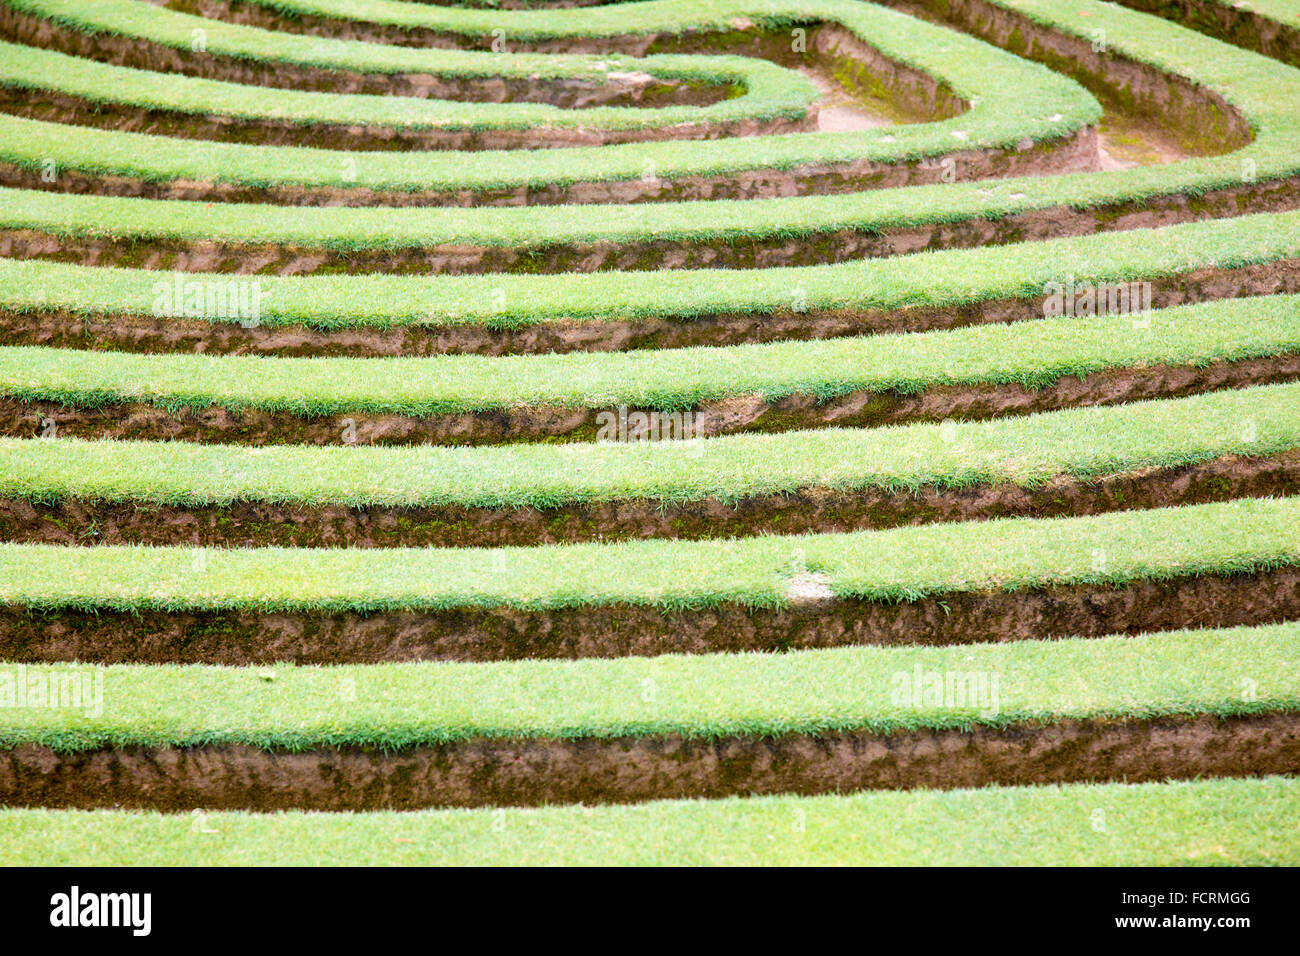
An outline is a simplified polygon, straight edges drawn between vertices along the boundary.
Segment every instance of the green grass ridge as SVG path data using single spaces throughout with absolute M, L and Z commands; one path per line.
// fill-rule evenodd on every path
M 1133 784 L 1091 784 L 794 796 L 663 801 L 624 806 L 572 806 L 353 813 L 204 813 L 198 835 L 192 815 L 124 811 L 0 810 L 0 833 L 9 863 L 20 866 L 207 866 L 367 865 L 775 865 L 1146 866 L 1293 865 L 1300 862 L 1300 845 L 1293 822 L 1300 810 L 1300 780 L 1288 776 Z
M 223 204 L 220 209 L 190 202 L 70 195 L 14 190 L 0 194 L 0 225 L 70 234 L 300 243 L 344 249 L 449 243 L 537 248 L 569 242 L 630 242 L 651 234 L 659 239 L 722 240 L 742 237 L 807 235 L 841 229 L 878 230 L 892 227 L 978 218 L 996 219 L 1018 212 L 1063 206 L 1078 209 L 1241 185 L 1249 178 L 1263 183 L 1300 173 L 1300 119 L 1287 105 L 1300 95 L 1300 75 L 1285 65 L 1234 48 L 1169 23 L 1094 0 L 998 0 L 1010 9 L 1031 8 L 1034 17 L 1085 38 L 1098 28 L 1106 30 L 1109 48 L 1213 88 L 1246 114 L 1256 138 L 1249 146 L 1229 154 L 1121 171 L 871 190 L 863 193 L 754 200 L 642 204 L 613 211 L 595 206 L 504 208 L 292 208 Z M 25 9 L 66 0 L 6 0 Z M 97 0 L 96 9 L 106 4 L 129 4 L 136 0 Z M 752 12 L 757 0 L 734 0 Z M 692 22 L 690 15 L 673 15 L 681 26 Z M 854 10 L 874 10 L 869 4 L 854 4 Z M 635 28 L 619 19 L 621 33 Z
M 393 276 L 385 274 L 312 276 L 209 276 L 138 269 L 88 267 L 65 263 L 0 258 L 0 307 L 20 312 L 50 308 L 90 314 L 182 315 L 184 306 L 174 301 L 177 282 L 200 293 L 217 282 L 240 281 L 254 284 L 261 297 L 258 324 L 268 327 L 303 324 L 322 329 L 336 328 L 477 325 L 492 328 L 514 328 L 566 320 L 683 317 L 712 314 L 902 308 L 969 304 L 1004 298 L 1045 298 L 1047 284 L 1073 277 L 1079 283 L 1103 284 L 1184 275 L 1208 268 L 1228 269 L 1300 259 L 1300 212 L 1267 213 L 1169 226 L 971 249 L 943 250 L 830 265 L 746 270 L 702 270 L 542 275 Z M 208 316 L 213 323 L 235 320 Z
M 1044 388 L 1066 377 L 1161 364 L 1190 367 L 1300 352 L 1300 295 L 1276 295 L 1220 300 L 1131 314 L 1057 317 L 937 331 L 716 347 L 510 356 L 443 355 L 382 358 L 286 358 L 251 355 L 142 354 L 26 346 L 0 346 L 0 395 L 25 401 L 52 400 L 70 407 L 95 407 L 114 402 L 145 402 L 176 412 L 213 406 L 314 416 L 354 412 L 424 416 L 531 406 L 588 408 L 649 407 L 671 412 L 737 396 L 756 395 L 769 402 L 800 394 L 826 400 L 856 391 L 914 393 L 941 386 L 994 384 Z
M 487 607 L 541 611 L 568 607 L 634 605 L 689 611 L 723 604 L 781 608 L 791 602 L 792 585 L 813 573 L 839 598 L 894 602 L 989 589 L 1013 591 L 1059 585 L 1115 585 L 1201 574 L 1242 574 L 1300 565 L 1300 498 L 1250 498 L 1221 503 L 1049 519 L 1001 519 L 867 531 L 691 541 L 647 540 L 499 548 L 220 548 L 125 546 L 72 547 L 0 543 L 0 602 L 32 608 L 361 612 Z
M 387 664 L 359 666 L 236 668 L 201 665 L 111 665 L 103 669 L 103 713 L 64 707 L 9 708 L 0 735 L 0 748 L 35 742 L 62 751 L 133 746 L 192 746 L 234 744 L 297 751 L 332 745 L 363 745 L 388 750 L 467 739 L 498 738 L 586 739 L 673 734 L 696 738 L 860 731 L 887 733 L 917 729 L 964 729 L 1079 719 L 1143 719 L 1179 715 L 1226 716 L 1300 711 L 1300 672 L 1293 665 L 1300 648 L 1300 623 L 1258 627 L 937 648 L 843 648 L 772 654 L 677 655 L 606 660 Z M 896 695 L 901 678 L 911 681 L 918 667 L 923 672 L 997 675 L 997 699 L 938 705 Z M 59 674 L 74 669 L 66 665 L 27 665 L 26 674 Z M 1247 680 L 1256 682 L 1253 696 L 1241 692 Z
M 265 447 L 146 441 L 0 438 L 0 496 L 50 501 L 74 498 L 194 506 L 247 500 L 363 508 L 453 505 L 474 508 L 553 508 L 577 503 L 649 500 L 665 505 L 708 498 L 734 503 L 756 496 L 789 494 L 802 489 L 917 491 L 923 487 L 956 488 L 987 484 L 1037 487 L 1060 475 L 1088 480 L 1101 475 L 1192 464 L 1226 455 L 1266 455 L 1300 448 L 1300 382 L 1115 406 L 1085 407 L 992 421 L 912 424 L 872 429 L 820 429 L 769 435 L 736 435 L 707 439 L 487 446 L 357 446 L 276 445 Z

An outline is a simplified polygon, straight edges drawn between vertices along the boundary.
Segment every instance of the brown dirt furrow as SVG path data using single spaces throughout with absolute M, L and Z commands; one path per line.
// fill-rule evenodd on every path
M 670 503 L 646 498 L 571 504 L 553 508 L 474 508 L 457 505 L 385 508 L 237 500 L 220 505 L 179 505 L 72 498 L 52 502 L 0 497 L 0 541 L 86 546 L 136 544 L 241 547 L 488 547 L 659 538 L 693 540 L 763 534 L 832 533 L 944 522 L 1015 517 L 1061 517 L 1225 501 L 1237 498 L 1300 495 L 1300 450 L 1256 458 L 1228 456 L 1193 465 L 1126 472 L 1089 481 L 1062 476 L 1034 489 L 1005 483 L 954 488 L 925 487 L 914 492 L 878 489 L 838 490 L 822 487 L 746 498 L 733 505 L 715 498 Z
M 629 129 L 604 129 L 591 127 L 465 128 L 401 128 L 393 126 L 296 123 L 286 120 L 250 119 L 221 115 L 207 115 L 138 107 L 111 102 L 94 102 L 53 91 L 0 87 L 0 112 L 49 122 L 184 139 L 356 151 L 509 150 L 591 146 L 623 143 L 783 134 L 817 129 L 817 111 L 814 105 L 805 116 L 687 123 Z M 353 158 L 363 163 L 364 154 Z
M 651 108 L 666 105 L 709 106 L 732 97 L 737 93 L 736 86 L 654 77 L 647 74 L 608 75 L 597 81 L 579 78 L 415 73 L 365 73 L 222 55 L 203 50 L 184 49 L 109 33 L 90 33 L 5 6 L 0 6 L 0 37 L 10 41 L 129 68 L 179 74 L 249 85 L 333 93 L 391 95 L 485 103 L 536 102 L 567 109 L 626 106 Z
M 1217 38 L 1295 66 L 1300 66 L 1300 19 L 1294 24 L 1285 24 L 1255 12 L 1248 2 L 1228 4 L 1211 0 L 1117 0 L 1124 6 L 1143 12 L 1155 14 Z
M 574 740 L 487 738 L 388 752 L 359 747 L 323 747 L 304 752 L 268 751 L 244 745 L 109 748 L 64 754 L 37 745 L 20 745 L 0 754 L 0 801 L 10 806 L 135 807 L 174 811 L 200 806 L 211 809 L 405 810 L 436 806 L 528 806 L 558 803 L 623 803 L 654 799 L 788 793 L 808 794 L 869 789 L 948 788 L 1115 780 L 1130 782 L 1296 773 L 1300 768 L 1300 715 L 1282 712 L 1233 717 L 1175 716 L 1147 719 L 1075 719 L 960 730 L 848 731 L 758 737 L 726 736 L 716 739 L 684 739 L 677 735 Z
M 845 194 L 866 190 L 938 183 L 946 174 L 969 180 L 1086 171 L 1096 166 L 1097 132 L 1092 126 L 1063 139 L 1009 149 L 960 150 L 939 156 L 893 163 L 864 159 L 845 164 L 801 166 L 786 170 L 771 168 L 716 175 L 578 182 L 574 184 L 479 190 L 385 190 L 366 188 L 283 186 L 266 187 L 227 182 L 188 180 L 150 180 L 61 168 L 50 182 L 41 170 L 0 163 L 0 187 L 68 193 L 173 200 L 271 204 L 298 206 L 527 206 L 577 204 L 632 204 L 646 202 L 754 199 L 778 196 Z M 762 135 L 799 129 L 806 121 L 775 120 L 762 123 L 749 122 L 710 128 L 671 127 L 672 138 L 697 139 L 715 131 L 725 135 Z
M 109 349 L 148 353 L 197 352 L 291 356 L 360 356 L 455 354 L 502 355 L 532 353 L 680 348 L 696 345 L 725 345 L 925 331 L 1043 318 L 1045 294 L 970 302 L 958 305 L 834 310 L 813 309 L 634 319 L 617 316 L 538 323 L 515 328 L 489 328 L 479 325 L 410 325 L 387 328 L 360 327 L 323 330 L 301 325 L 272 326 L 132 313 L 83 314 L 54 309 L 19 311 L 0 308 L 0 345 L 37 345 L 62 348 Z M 1150 283 L 1152 309 L 1237 297 L 1300 293 L 1300 260 L 1288 259 L 1234 268 L 1211 267 L 1133 279 Z
M 460 661 L 601 658 L 756 651 L 771 652 L 853 645 L 952 645 L 1280 623 L 1300 617 L 1300 568 L 1287 567 L 1241 575 L 1191 575 L 1119 585 L 1051 586 L 1024 590 L 952 592 L 905 603 L 829 598 L 798 599 L 781 608 L 753 608 L 731 603 L 680 611 L 622 604 L 531 610 L 497 607 L 360 612 L 348 611 L 177 610 L 41 609 L 20 605 L 0 605 L 0 656 L 14 662 L 199 663 L 237 666 L 289 661 L 303 665 L 427 660 Z
M 349 410 L 307 417 L 292 413 L 215 405 L 175 411 L 144 402 L 111 403 L 93 407 L 76 407 L 49 400 L 26 401 L 0 396 L 0 435 L 19 438 L 58 437 L 263 445 L 289 444 L 486 445 L 562 438 L 572 441 L 595 441 L 612 420 L 629 422 L 632 441 L 643 415 L 646 435 L 680 435 L 689 420 L 693 438 L 752 432 L 771 433 L 818 427 L 866 427 L 946 420 L 972 421 L 1088 406 L 1177 397 L 1300 379 L 1300 352 L 1270 357 L 1193 366 L 1156 365 L 1106 370 L 1083 376 L 1067 376 L 1037 390 L 1015 383 L 934 386 L 919 392 L 857 391 L 823 401 L 805 392 L 770 401 L 755 393 L 706 402 L 678 414 L 638 407 L 600 409 L 552 405 L 522 406 L 420 417 Z
M 757 269 L 837 263 L 947 249 L 964 249 L 1136 229 L 1151 229 L 1185 222 L 1300 209 L 1300 177 L 1215 189 L 1196 196 L 1178 194 L 1079 210 L 1061 206 L 1008 215 L 997 219 L 975 218 L 884 229 L 878 232 L 841 229 L 800 236 L 739 237 L 727 240 L 669 239 L 559 243 L 543 246 L 489 246 L 441 244 L 341 249 L 296 243 L 258 244 L 215 240 L 59 235 L 28 229 L 0 229 L 0 256 L 106 266 L 203 273 L 281 275 L 390 273 L 420 275 L 591 273 L 601 271 L 654 271 L 668 269 Z
M 189 51 L 135 38 L 86 32 L 5 7 L 0 10 L 0 38 L 120 66 L 254 85 L 321 92 L 397 95 L 482 102 L 539 102 L 563 108 L 588 108 L 598 106 L 639 106 L 650 108 L 672 105 L 709 106 L 736 95 L 736 86 L 635 75 L 595 82 L 579 79 L 539 79 L 396 73 L 363 73 Z M 808 69 L 829 78 L 851 63 L 851 75 L 836 84 L 853 96 L 884 106 L 901 121 L 916 122 L 948 118 L 966 111 L 970 105 L 929 74 L 885 56 L 836 24 L 808 24 L 805 49 L 795 53 L 788 32 L 762 30 L 756 25 L 725 33 L 646 34 L 597 40 L 573 38 L 546 44 L 545 52 L 602 55 L 620 52 L 643 57 L 656 45 L 671 53 L 711 55 L 725 53 L 762 58 L 793 69 Z M 438 45 L 458 47 L 457 41 Z

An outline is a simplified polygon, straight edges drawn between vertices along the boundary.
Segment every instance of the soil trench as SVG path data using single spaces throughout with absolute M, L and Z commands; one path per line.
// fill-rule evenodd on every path
M 634 442 L 660 436 L 707 437 L 744 433 L 775 433 L 818 427 L 869 427 L 945 420 L 974 421 L 1072 408 L 1194 395 L 1217 390 L 1300 380 L 1300 352 L 1276 356 L 1196 366 L 1155 365 L 1104 370 L 1081 377 L 1069 375 L 1038 389 L 1015 383 L 932 386 L 918 392 L 858 390 L 823 401 L 813 394 L 801 393 L 770 401 L 755 393 L 701 403 L 683 412 L 670 413 L 647 407 L 593 408 L 551 405 L 521 406 L 421 416 L 348 410 L 305 417 L 293 413 L 216 405 L 174 411 L 144 402 L 109 403 L 93 407 L 77 407 L 50 400 L 25 401 L 0 396 L 0 435 L 20 438 L 57 437 L 237 444 L 486 445 L 544 440 L 596 441 L 611 420 L 629 422 L 628 440 Z
M 147 353 L 259 354 L 290 357 L 461 354 L 493 355 L 680 348 L 698 345 L 729 345 L 927 331 L 1043 318 L 1046 293 L 938 306 L 728 313 L 631 319 L 620 316 L 535 323 L 514 328 L 490 328 L 483 325 L 411 325 L 322 329 L 301 325 L 269 326 L 226 321 L 126 313 L 86 314 L 53 309 L 0 310 L 0 345 L 31 345 L 75 349 L 111 349 Z M 1128 282 L 1149 282 L 1152 309 L 1241 297 L 1300 293 L 1300 259 L 1287 258 L 1235 268 L 1210 267 L 1146 276 L 1130 276 Z M 1134 315 L 1135 324 L 1159 320 L 1154 316 Z
M 147 39 L 127 37 L 107 32 L 94 34 L 3 5 L 0 9 L 0 38 L 89 60 L 154 72 L 173 73 L 240 84 L 304 91 L 410 97 L 486 103 L 538 103 L 564 109 L 619 107 L 709 106 L 735 97 L 741 92 L 737 84 L 663 78 L 639 71 L 617 73 L 612 71 L 597 78 L 415 73 L 359 72 L 301 65 L 283 61 L 245 58 L 167 46 Z
M 1300 209 L 1300 176 L 1205 191 L 1197 196 L 1181 193 L 1078 210 L 1057 206 L 988 219 L 980 217 L 871 231 L 843 228 L 793 237 L 776 234 L 703 240 L 693 238 L 495 246 L 437 244 L 335 249 L 318 244 L 268 243 L 54 234 L 30 229 L 0 229 L 0 257 L 49 260 L 92 266 L 228 274 L 290 275 L 379 273 L 417 275 L 532 274 L 658 271 L 668 269 L 758 269 L 829 264 L 949 249 L 965 249 L 1137 229 L 1149 229 L 1200 220 Z
M 807 794 L 872 789 L 947 788 L 1105 781 L 1129 782 L 1295 773 L 1300 767 L 1300 715 L 1283 712 L 1231 717 L 1181 715 L 1148 719 L 1077 719 L 958 730 L 914 730 L 883 734 L 860 730 L 760 737 L 724 736 L 713 740 L 667 735 L 617 738 L 545 739 L 482 738 L 391 752 L 359 747 L 323 747 L 300 753 L 263 750 L 243 745 L 123 748 L 61 753 L 36 745 L 20 745 L 0 754 L 0 801 L 11 806 L 85 807 L 135 807 L 178 812 L 197 806 L 213 809 L 407 810 L 437 806 L 532 806 L 560 803 L 625 803 L 655 799 L 791 793 Z
M 458 661 L 601 658 L 759 651 L 772 652 L 854 645 L 955 645 L 1268 624 L 1300 619 L 1300 568 L 1283 567 L 1251 574 L 1181 576 L 1116 585 L 1060 585 L 1018 590 L 949 592 L 901 603 L 819 597 L 799 598 L 783 607 L 754 608 L 732 602 L 683 610 L 640 605 L 616 604 L 525 610 L 502 606 L 360 612 L 348 611 L 187 610 L 38 608 L 22 605 L 0 605 L 0 656 L 13 662 L 198 663 L 238 666 L 286 662 L 309 665 L 427 660 Z
M 571 147 L 686 139 L 708 139 L 796 132 L 818 129 L 817 109 L 811 107 L 805 115 L 718 121 L 704 121 L 626 129 L 605 129 L 594 127 L 459 128 L 455 127 L 421 128 L 241 118 L 227 115 L 190 113 L 87 100 L 54 91 L 0 86 L 0 112 L 54 123 L 193 140 L 359 151 L 484 150 L 509 150 Z
M 1284 24 L 1252 11 L 1248 2 L 1228 4 L 1211 0 L 1116 0 L 1123 6 L 1146 13 L 1151 13 L 1237 46 L 1252 50 L 1294 66 L 1300 66 L 1300 22 L 1295 25 Z
M 414 190 L 299 186 L 263 186 L 196 180 L 151 180 L 67 169 L 59 170 L 53 181 L 47 181 L 42 170 L 0 162 L 0 187 L 78 194 L 105 195 L 152 199 L 309 206 L 446 206 L 469 207 L 625 204 L 839 194 L 942 182 L 945 175 L 967 180 L 1067 173 L 1097 168 L 1097 131 L 1087 127 L 1066 138 L 1009 149 L 969 149 L 898 162 L 863 159 L 844 164 L 798 166 L 788 170 L 765 168 L 716 175 L 583 181 L 570 185 L 525 186 L 499 189 Z M 734 135 L 759 135 L 801 126 L 806 122 L 779 119 L 760 124 L 738 124 L 729 131 Z M 681 139 L 702 138 L 683 132 Z
M 1258 458 L 1227 456 L 1194 465 L 1136 470 L 1087 481 L 1062 475 L 1035 489 L 1004 483 L 951 488 L 925 487 L 917 491 L 841 490 L 819 487 L 746 498 L 733 505 L 713 497 L 672 503 L 646 498 L 568 504 L 553 508 L 474 508 L 459 505 L 355 508 L 344 505 L 239 500 L 220 505 L 179 505 L 72 498 L 50 501 L 0 497 L 0 541 L 89 546 L 135 544 L 241 547 L 489 547 L 653 538 L 695 540 L 763 534 L 832 533 L 934 523 L 1014 517 L 1049 518 L 1300 494 L 1300 449 Z

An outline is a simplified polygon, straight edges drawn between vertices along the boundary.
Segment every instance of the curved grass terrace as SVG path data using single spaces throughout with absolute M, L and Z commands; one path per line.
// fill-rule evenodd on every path
M 1300 296 L 1276 295 L 1212 301 L 1189 306 L 1112 315 L 1067 316 L 918 333 L 677 350 L 504 357 L 448 356 L 382 359 L 167 355 L 0 346 L 0 396 L 11 401 L 7 431 L 22 438 L 52 415 L 62 429 L 103 421 L 107 430 L 124 405 L 156 409 L 182 426 L 215 409 L 279 415 L 273 428 L 241 434 L 238 422 L 227 426 L 227 438 L 255 444 L 299 441 L 304 429 L 318 441 L 344 441 L 340 419 L 348 414 L 410 418 L 409 430 L 374 434 L 379 442 L 419 441 L 421 421 L 473 414 L 480 429 L 448 425 L 442 442 L 482 443 L 544 437 L 596 439 L 605 413 L 625 416 L 642 409 L 666 415 L 693 412 L 669 438 L 700 437 L 736 430 L 790 430 L 810 423 L 882 424 L 914 418 L 977 418 L 1033 410 L 1036 402 L 1121 402 L 1162 389 L 1171 394 L 1256 383 L 1297 377 L 1296 356 L 1300 354 Z M 521 424 L 492 426 L 494 414 L 523 415 L 526 408 L 537 412 Z M 189 439 L 221 440 L 224 431 L 216 423 Z M 1101 396 L 1083 386 L 1090 379 L 1114 390 Z M 1248 377 L 1234 378 L 1234 367 L 1249 368 Z M 352 442 L 367 443 L 372 436 L 363 430 Z M 914 396 L 924 404 L 895 408 Z M 1122 387 L 1121 376 L 1141 383 Z
M 933 48 L 934 54 L 916 69 L 962 88 L 962 98 L 979 102 L 962 116 L 937 122 L 875 130 L 750 137 L 701 143 L 636 143 L 634 148 L 575 148 L 519 153 L 476 153 L 471 162 L 458 155 L 355 156 L 345 172 L 338 157 L 301 148 L 275 147 L 254 150 L 227 143 L 197 146 L 181 159 L 161 141 L 130 135 L 61 130 L 27 125 L 24 140 L 46 151 L 41 157 L 11 152 L 7 160 L 29 167 L 52 153 L 66 168 L 153 181 L 194 178 L 258 186 L 365 187 L 398 192 L 420 188 L 426 191 L 540 189 L 588 181 L 635 181 L 647 176 L 672 183 L 694 177 L 722 178 L 750 170 L 786 171 L 822 167 L 850 169 L 855 164 L 886 164 L 940 157 L 956 151 L 1004 150 L 1015 156 L 1025 142 L 1065 143 L 1101 115 L 1094 97 L 1071 82 L 975 41 L 957 38 L 958 48 L 949 50 L 951 34 L 907 18 L 893 19 L 887 32 L 876 30 L 876 19 L 889 12 L 866 7 L 863 26 L 886 57 Z M 776 72 L 774 84 L 788 105 L 775 107 L 761 91 L 708 108 L 723 118 L 763 117 L 783 117 L 806 102 L 806 78 L 758 62 L 750 70 Z M 106 28 L 119 22 L 106 16 L 129 12 L 135 0 L 120 0 L 115 6 L 77 8 L 77 16 L 100 16 L 83 24 L 87 28 Z M 697 75 L 711 62 L 736 63 L 737 57 L 670 56 L 663 59 Z M 255 55 L 275 58 L 294 48 L 295 37 L 269 33 Z M 56 4 L 31 10 L 46 16 L 73 15 Z M 386 63 L 391 51 L 377 53 L 372 45 L 349 44 Z M 208 50 L 219 52 L 220 30 L 208 37 Z M 190 17 L 177 28 L 189 47 Z M 850 182 L 870 186 L 870 179 L 858 174 Z M 309 44 L 314 55 L 321 43 Z M 95 73 L 94 63 L 81 69 Z M 340 59 L 335 65 L 357 65 Z
M 64 753 L 107 747 L 243 745 L 300 752 L 321 745 L 365 745 L 384 750 L 479 738 L 617 738 L 667 734 L 706 739 L 735 735 L 813 734 L 864 729 L 879 733 L 918 729 L 954 729 L 1076 719 L 1300 712 L 1300 683 L 1286 662 L 1300 647 L 1295 625 L 1190 631 L 1102 639 L 940 648 L 853 648 L 774 655 L 725 655 L 569 662 L 431 663 L 322 668 L 277 667 L 268 678 L 255 671 L 208 667 L 106 667 L 104 693 L 114 692 L 114 707 L 97 716 L 36 708 L 17 713 L 0 733 L 0 747 L 40 744 Z M 895 673 L 911 674 L 919 663 L 923 672 L 972 671 L 1000 674 L 998 714 L 981 714 L 978 706 L 904 706 L 894 701 Z M 1240 680 L 1251 675 L 1269 676 L 1255 701 L 1242 701 Z M 662 691 L 648 708 L 640 692 L 647 677 Z M 340 686 L 351 677 L 357 700 L 341 701 Z
M 213 809 L 246 808 L 254 792 L 262 805 L 355 810 L 500 803 L 535 806 L 558 794 L 590 804 L 685 796 L 720 796 L 865 779 L 885 788 L 932 785 L 947 771 L 946 787 L 999 782 L 1031 765 L 1056 782 L 1077 782 L 1081 763 L 1103 768 L 1096 779 L 1242 775 L 1238 747 L 1254 745 L 1256 763 L 1273 772 L 1293 761 L 1299 697 L 1286 675 L 1286 654 L 1295 652 L 1295 630 L 1286 626 L 976 648 L 838 651 L 715 659 L 467 665 L 417 664 L 365 668 L 279 668 L 259 675 L 216 668 L 111 666 L 102 672 L 104 693 L 117 692 L 115 706 L 99 714 L 29 709 L 2 733 L 10 753 L 0 783 L 11 804 L 40 799 L 54 806 L 140 805 L 139 787 L 162 782 L 148 802 L 171 808 L 196 797 Z M 951 670 L 997 675 L 997 706 L 903 706 L 898 695 L 899 677 Z M 1240 683 L 1256 673 L 1270 676 L 1253 700 L 1243 701 Z M 1193 755 L 1174 757 L 1169 745 L 1203 743 Z M 1075 751 L 1074 769 L 1059 762 L 1062 747 Z M 981 768 L 953 747 L 961 739 Z M 1117 670 L 1133 676 L 1119 683 L 1108 675 Z M 657 691 L 645 704 L 647 680 Z
M 1300 383 L 1223 391 L 1189 398 L 1067 410 L 1014 419 L 859 430 L 823 429 L 770 436 L 560 445 L 535 444 L 458 449 L 435 446 L 413 448 L 241 447 L 235 446 L 63 439 L 0 439 L 0 496 L 50 502 L 67 498 L 179 505 L 221 505 L 242 500 L 358 508 L 454 506 L 472 509 L 553 508 L 580 503 L 648 500 L 660 506 L 707 499 L 738 507 L 747 499 L 821 489 L 832 491 L 880 490 L 893 492 L 1008 484 L 1031 489 L 1061 477 L 1083 479 L 1153 468 L 1177 468 L 1225 456 L 1268 456 L 1300 450 Z
M 537 276 L 440 276 L 433 280 L 402 276 L 257 276 L 261 300 L 257 328 L 298 325 L 321 329 L 389 328 L 409 326 L 480 326 L 494 330 L 589 319 L 605 322 L 658 317 L 689 318 L 715 315 L 793 313 L 808 321 L 826 313 L 915 310 L 1009 299 L 1031 300 L 1018 317 L 1042 316 L 1049 283 L 1111 284 L 1191 274 L 1209 269 L 1240 270 L 1250 266 L 1288 263 L 1300 256 L 1300 213 L 1246 215 L 1236 218 L 972 250 L 938 250 L 910 256 L 815 267 L 755 270 Z M 163 292 L 172 292 L 178 277 L 148 270 L 88 268 L 62 263 L 0 259 L 0 302 L 11 315 L 55 309 L 82 315 L 152 316 Z M 206 328 L 239 322 L 215 315 L 201 317 Z M 173 293 L 169 314 L 185 312 Z
M 1300 97 L 1294 2 L 1203 0 L 652 0 L 503 0 L 504 7 L 380 0 L 0 0 L 0 835 L 19 862 L 62 839 L 46 862 L 263 863 L 365 862 L 1265 864 L 1294 862 L 1300 706 Z
M 500 826 L 501 812 L 493 809 L 357 814 L 287 812 L 282 814 L 210 813 L 206 817 L 209 840 L 192 840 L 193 818 L 151 812 L 0 810 L 0 824 L 12 861 L 37 865 L 312 865 L 321 852 L 343 865 L 840 865 L 1185 865 L 1210 866 L 1295 864 L 1300 851 L 1285 835 L 1300 805 L 1299 784 L 1288 776 L 1132 785 L 1116 784 L 992 788 L 968 790 L 658 802 L 634 806 L 556 807 L 505 811 L 506 826 Z M 1099 809 L 1109 825 L 1099 832 L 1091 822 Z
M 773 536 L 691 542 L 654 540 L 505 549 L 241 549 L 128 546 L 77 548 L 15 544 L 0 545 L 5 565 L 0 601 L 38 609 L 220 609 L 381 611 L 491 606 L 535 610 L 604 604 L 693 610 L 725 602 L 754 607 L 780 607 L 792 602 L 791 581 L 802 574 L 819 574 L 814 593 L 876 601 L 916 601 L 926 597 L 993 587 L 1014 590 L 1065 584 L 1118 584 L 1199 574 L 1241 574 L 1298 564 L 1296 498 L 1261 499 L 1064 519 L 1003 519 L 840 534 Z M 1101 547 L 1107 558 L 1100 566 L 1094 552 Z

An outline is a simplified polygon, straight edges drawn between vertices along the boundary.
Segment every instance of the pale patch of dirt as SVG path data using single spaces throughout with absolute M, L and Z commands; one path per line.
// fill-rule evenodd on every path
M 1104 114 L 1098 128 L 1099 170 L 1116 171 L 1142 166 L 1163 164 L 1189 159 L 1192 155 L 1160 130 L 1155 124 L 1142 122 L 1135 117 L 1108 110 Z
M 828 78 L 820 71 L 812 69 L 799 70 L 816 85 L 820 93 L 817 130 L 821 132 L 842 132 L 866 130 L 894 125 L 894 120 L 881 108 L 872 108 L 871 102 L 850 96 L 841 85 Z
M 818 572 L 803 572 L 792 576 L 787 588 L 787 597 L 792 601 L 812 601 L 832 599 L 834 596 L 828 585 L 829 578 L 826 574 Z

